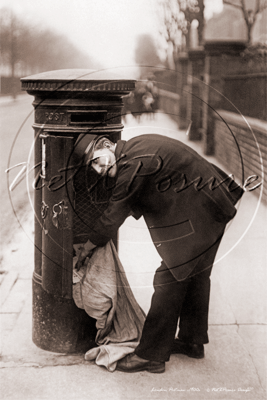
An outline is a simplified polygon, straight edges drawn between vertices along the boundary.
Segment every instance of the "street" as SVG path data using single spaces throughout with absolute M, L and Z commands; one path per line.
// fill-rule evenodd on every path
M 29 153 L 33 140 L 33 109 L 32 105 L 33 97 L 26 94 L 17 96 L 15 102 L 10 98 L 0 98 L 0 114 L 1 128 L 0 132 L 1 136 L 0 161 L 1 181 L 0 185 L 1 195 L 1 256 L 14 237 L 14 234 L 19 230 L 26 229 L 26 235 L 31 234 L 24 225 L 25 214 L 27 216 L 31 208 L 27 192 L 26 180 L 25 178 L 15 187 L 13 191 L 9 191 L 8 188 L 22 169 L 23 165 L 17 167 L 11 170 L 9 174 L 5 172 L 8 167 L 11 168 L 18 164 L 28 162 Z M 7 271 L 9 265 L 1 265 L 1 270 Z
M 265 399 L 266 375 L 266 225 L 266 208 L 253 193 L 246 192 L 240 203 L 237 215 L 229 225 L 218 254 L 212 276 L 209 324 L 210 343 L 205 347 L 206 355 L 204 360 L 194 360 L 182 355 L 172 355 L 164 373 L 159 376 L 145 372 L 134 374 L 125 374 L 117 371 L 111 373 L 91 362 L 85 362 L 82 355 L 65 355 L 47 352 L 37 348 L 31 341 L 31 283 L 33 267 L 33 214 L 31 208 L 32 192 L 28 198 L 25 178 L 12 192 L 12 207 L 7 190 L 5 170 L 12 150 L 10 166 L 27 161 L 33 138 L 33 114 L 28 118 L 19 132 L 20 127 L 32 110 L 32 96 L 25 95 L 12 102 L 1 104 L 1 143 L 1 188 L 2 244 L 1 257 L 2 281 L 1 290 L 5 297 L 1 299 L 1 336 L 2 340 L 0 369 L 1 375 L 1 393 L 4 398 L 13 400 L 66 399 L 83 400 L 87 398 L 102 399 L 163 399 L 170 398 L 206 400 Z M 136 299 L 147 313 L 153 291 L 152 282 L 155 269 L 159 266 L 159 257 L 151 241 L 143 220 L 128 218 L 120 230 L 119 255 Z M 184 131 L 179 131 L 176 125 L 168 116 L 158 113 L 153 121 L 142 117 L 141 125 L 128 115 L 122 137 L 127 140 L 133 135 L 151 132 L 174 136 L 201 153 L 200 142 L 188 142 Z M 10 183 L 19 172 L 20 167 L 10 175 Z M 12 145 L 18 132 L 18 136 L 14 149 Z M 209 157 L 210 161 L 216 163 L 215 159 Z

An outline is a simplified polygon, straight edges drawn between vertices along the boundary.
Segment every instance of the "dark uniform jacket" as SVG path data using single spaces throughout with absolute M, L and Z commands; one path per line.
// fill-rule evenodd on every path
M 116 181 L 108 207 L 89 233 L 90 240 L 98 246 L 103 246 L 110 238 L 115 236 L 117 230 L 128 216 L 133 215 L 137 220 L 142 214 L 147 225 L 154 244 L 159 254 L 177 280 L 185 279 L 196 267 L 197 259 L 221 239 L 226 225 L 236 214 L 235 204 L 243 194 L 243 189 L 221 170 L 209 162 L 189 147 L 178 140 L 155 134 L 146 134 L 134 138 L 128 141 L 118 141 L 115 154 L 118 168 Z

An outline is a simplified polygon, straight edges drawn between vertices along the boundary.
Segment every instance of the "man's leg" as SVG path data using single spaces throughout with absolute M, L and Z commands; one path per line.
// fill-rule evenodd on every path
M 151 306 L 145 322 L 139 346 L 136 348 L 135 352 L 138 356 L 147 360 L 160 361 L 168 361 L 170 356 L 173 343 L 177 327 L 178 320 L 188 284 L 187 280 L 181 282 L 177 282 L 165 264 L 162 263 L 161 267 L 157 269 L 154 279 L 154 293 L 152 297 Z
M 209 308 L 210 286 L 210 281 L 211 267 L 209 269 L 190 278 L 180 315 L 179 328 L 179 333 L 178 335 L 179 339 L 187 343 L 196 344 L 205 344 L 209 342 L 208 337 L 208 314 Z
M 126 372 L 135 372 L 145 370 L 152 372 L 164 372 L 165 368 L 165 361 L 169 360 L 170 354 L 175 353 L 182 353 L 196 358 L 200 358 L 204 357 L 203 345 L 194 344 L 181 349 L 176 344 L 174 339 L 177 327 L 178 318 L 182 312 L 184 300 L 186 304 L 184 314 L 186 310 L 192 314 L 190 321 L 191 327 L 193 323 L 193 315 L 196 316 L 196 313 L 201 311 L 201 315 L 198 319 L 201 323 L 201 334 L 204 336 L 199 335 L 198 340 L 206 340 L 208 321 L 208 311 L 210 284 L 209 278 L 213 262 L 219 243 L 213 249 L 200 257 L 196 267 L 198 274 L 189 277 L 182 281 L 178 282 L 164 263 L 161 266 L 156 272 L 153 283 L 154 287 L 154 293 L 152 297 L 151 306 L 145 322 L 140 343 L 136 348 L 135 353 L 131 354 L 118 362 L 117 369 Z M 189 308 L 190 297 L 192 300 L 193 286 L 197 289 L 197 295 L 194 301 L 193 312 Z M 199 306 L 196 301 L 201 297 L 203 300 L 203 305 Z M 192 285 L 189 296 L 187 296 L 187 291 L 190 284 Z M 196 333 L 197 331 L 197 322 L 194 327 Z M 206 291 L 206 295 L 203 295 L 202 290 Z M 181 327 L 185 329 L 188 334 L 188 329 Z M 198 347 L 202 347 L 201 352 Z
M 195 269 L 189 278 L 186 296 L 185 296 L 180 315 L 179 328 L 179 333 L 178 335 L 179 339 L 186 343 L 195 344 L 205 344 L 209 342 L 208 335 L 208 320 L 210 291 L 210 276 L 215 257 L 220 243 L 219 241 L 200 257 L 199 261 Z M 194 276 L 195 270 L 199 271 Z

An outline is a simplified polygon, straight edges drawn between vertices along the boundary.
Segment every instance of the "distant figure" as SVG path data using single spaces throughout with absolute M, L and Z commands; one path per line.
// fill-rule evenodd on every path
M 149 96 L 153 98 L 153 101 L 150 101 L 150 105 L 151 111 L 150 109 L 151 114 L 150 115 L 154 117 L 154 113 L 158 110 L 159 106 L 159 91 L 155 81 L 155 78 L 153 74 L 149 74 L 149 75 L 146 82 L 146 89 L 147 97 Z
M 145 92 L 145 93 L 142 98 L 142 102 L 143 102 L 145 108 L 145 112 L 152 118 L 152 115 L 153 111 L 152 106 L 154 102 L 154 100 L 153 96 L 151 92 Z

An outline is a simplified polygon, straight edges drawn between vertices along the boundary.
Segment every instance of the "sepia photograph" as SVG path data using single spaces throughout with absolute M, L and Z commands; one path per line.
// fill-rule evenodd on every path
M 0 277 L 0 400 L 170 400 L 263 400 L 267 398 L 267 139 L 267 0 L 0 0 L 0 154 L 1 170 Z

